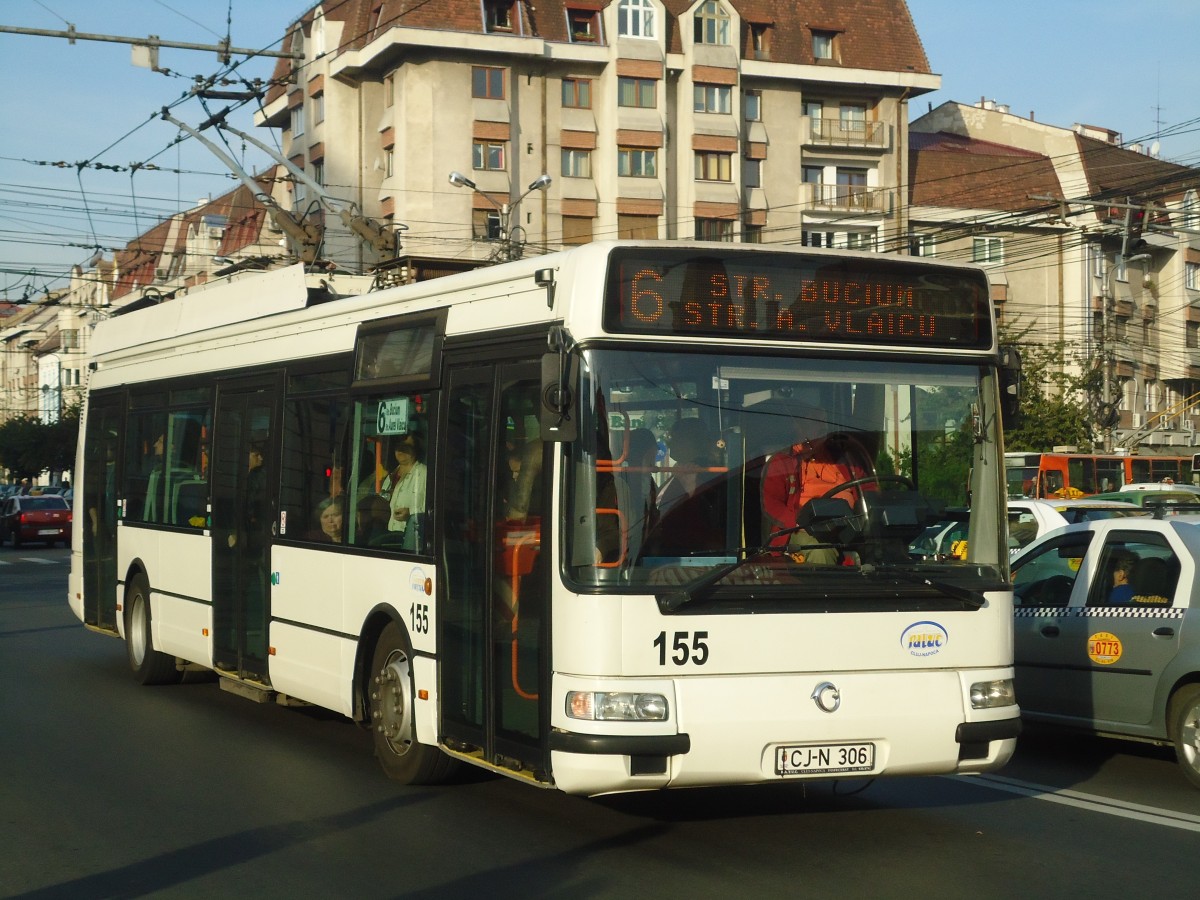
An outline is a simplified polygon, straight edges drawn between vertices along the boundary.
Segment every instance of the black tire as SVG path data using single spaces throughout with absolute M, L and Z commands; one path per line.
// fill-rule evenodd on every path
M 366 692 L 376 758 L 389 778 L 403 784 L 416 785 L 441 783 L 449 777 L 456 767 L 456 761 L 446 755 L 437 747 L 418 743 L 415 734 L 414 703 L 415 695 L 412 671 L 412 650 L 406 634 L 394 621 L 384 628 L 375 646 Z
M 1175 748 L 1178 762 L 1185 776 L 1194 787 L 1200 788 L 1200 684 L 1190 684 L 1179 689 L 1172 697 L 1168 706 L 1168 723 L 1169 735 Z
M 131 579 L 126 589 L 124 601 L 124 626 L 128 661 L 137 681 L 144 685 L 179 683 L 182 673 L 177 669 L 175 658 L 154 649 L 151 626 L 150 592 L 148 583 L 144 575 L 138 574 Z

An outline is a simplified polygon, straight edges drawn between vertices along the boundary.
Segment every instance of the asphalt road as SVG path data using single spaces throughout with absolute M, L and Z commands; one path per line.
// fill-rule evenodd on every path
M 401 788 L 386 781 L 372 759 L 369 736 L 333 714 L 250 703 L 205 681 L 164 688 L 139 688 L 128 674 L 121 642 L 83 630 L 65 605 L 67 551 L 0 548 L 0 749 L 6 770 L 0 782 L 0 896 L 30 898 L 280 896 L 296 897 L 578 898 L 681 897 L 1076 897 L 1193 894 L 1195 849 L 1200 839 L 1200 794 L 1185 783 L 1168 751 L 1114 742 L 1041 735 L 1023 738 L 1014 763 L 1000 774 L 979 779 L 937 778 L 688 791 L 592 799 L 574 798 L 480 773 L 440 788 Z

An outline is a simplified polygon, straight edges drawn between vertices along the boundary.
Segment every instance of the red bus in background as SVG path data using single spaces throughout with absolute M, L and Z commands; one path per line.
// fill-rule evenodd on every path
M 1007 492 L 1009 498 L 1033 498 L 1070 499 L 1119 490 L 1124 484 L 1159 482 L 1191 484 L 1195 457 L 1147 456 L 1077 453 L 1013 453 L 1005 453 Z

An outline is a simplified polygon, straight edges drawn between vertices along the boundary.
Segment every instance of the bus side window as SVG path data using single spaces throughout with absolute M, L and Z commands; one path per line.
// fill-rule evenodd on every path
M 344 442 L 349 418 L 349 402 L 341 398 L 318 397 L 301 399 L 290 399 L 285 403 L 282 465 L 280 475 L 280 508 L 285 515 L 286 531 L 280 536 L 300 540 L 322 540 L 317 511 L 325 500 L 337 499 L 341 503 L 344 517 L 350 518 L 354 510 L 345 504 Z

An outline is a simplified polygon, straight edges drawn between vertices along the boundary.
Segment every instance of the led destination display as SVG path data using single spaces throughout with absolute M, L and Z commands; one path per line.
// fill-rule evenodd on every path
M 636 252 L 616 250 L 611 260 L 604 323 L 607 331 L 616 333 L 708 336 L 813 342 L 984 349 L 991 345 L 992 329 L 986 281 L 982 273 L 966 269 L 961 273 L 934 272 L 921 265 L 897 258 L 835 260 L 812 254 L 733 253 L 722 257 L 686 250 L 660 252 L 652 258 Z

